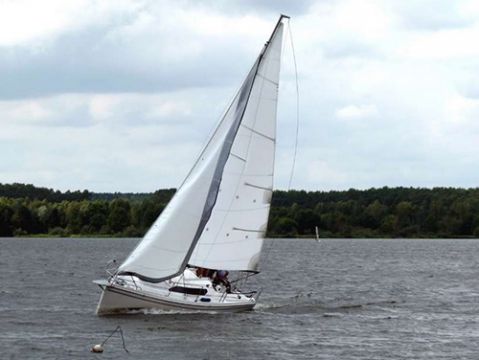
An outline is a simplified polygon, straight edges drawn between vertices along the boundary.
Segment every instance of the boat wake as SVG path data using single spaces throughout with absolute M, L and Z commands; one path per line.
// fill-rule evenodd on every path
M 286 315 L 299 314 L 312 314 L 316 313 L 321 314 L 325 317 L 330 317 L 341 316 L 352 311 L 364 310 L 370 307 L 378 306 L 383 307 L 391 307 L 399 302 L 396 300 L 384 300 L 368 302 L 357 302 L 359 303 L 338 301 L 336 302 L 325 302 L 313 298 L 311 294 L 305 298 L 296 296 L 287 300 L 283 303 L 263 303 L 259 304 L 255 307 L 255 311 L 267 314 L 282 314 Z
M 181 308 L 175 309 L 162 309 L 153 308 L 149 309 L 142 309 L 130 310 L 125 313 L 131 315 L 139 314 L 140 315 L 181 315 L 202 314 L 218 314 L 221 312 L 213 311 L 198 310 L 182 309 Z

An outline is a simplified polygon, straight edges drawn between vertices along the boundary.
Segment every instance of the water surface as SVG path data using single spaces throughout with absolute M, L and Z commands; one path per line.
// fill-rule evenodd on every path
M 127 358 L 150 359 L 409 359 L 477 359 L 479 351 L 479 240 L 324 240 L 319 244 L 312 240 L 267 240 L 261 264 L 264 271 L 249 284 L 264 288 L 259 303 L 253 312 L 226 314 L 169 313 L 141 314 L 99 318 L 93 314 L 101 291 L 90 280 L 104 277 L 104 266 L 111 258 L 122 259 L 135 245 L 136 239 L 15 239 L 0 239 L 0 346 L 2 359 L 108 359 Z M 93 344 L 101 342 L 118 324 L 123 328 L 130 356 L 123 351 L 120 338 L 114 337 L 107 343 L 103 354 L 90 354 L 89 349 Z

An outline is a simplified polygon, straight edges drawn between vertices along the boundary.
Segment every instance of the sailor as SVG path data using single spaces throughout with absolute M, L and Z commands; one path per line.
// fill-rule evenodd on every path
M 196 269 L 196 273 L 197 277 L 201 278 L 202 276 L 203 278 L 204 270 L 206 269 L 199 267 Z
M 209 279 L 213 279 L 216 272 L 215 270 L 211 269 L 204 269 L 206 270 L 205 272 L 205 276 L 211 278 Z
M 213 280 L 213 284 L 214 286 L 222 284 L 220 285 L 223 285 L 225 287 L 227 292 L 230 293 L 231 291 L 231 285 L 228 279 L 228 276 L 229 272 L 224 270 L 217 270 L 215 276 Z

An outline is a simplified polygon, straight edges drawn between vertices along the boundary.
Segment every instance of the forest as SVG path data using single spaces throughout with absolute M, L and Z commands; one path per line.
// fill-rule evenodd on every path
M 426 188 L 384 187 L 365 190 L 329 191 L 274 191 L 267 233 L 267 237 L 313 237 L 317 225 L 321 237 L 360 238 L 466 238 L 479 237 L 479 188 L 464 189 L 460 188 Z M 0 236 L 54 236 L 65 237 L 74 236 L 137 237 L 142 236 L 161 212 L 175 193 L 175 189 L 164 189 L 151 193 L 96 193 L 85 190 L 61 192 L 57 190 L 16 183 L 12 184 L 0 184 Z

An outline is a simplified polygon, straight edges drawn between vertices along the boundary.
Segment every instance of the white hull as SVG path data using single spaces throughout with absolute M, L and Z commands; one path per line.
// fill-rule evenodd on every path
M 245 304 L 213 304 L 209 305 L 192 301 L 186 301 L 182 302 L 160 298 L 156 298 L 124 291 L 108 286 L 103 291 L 96 312 L 100 316 L 127 313 L 136 310 L 150 309 L 171 310 L 177 310 L 181 309 L 186 310 L 222 312 L 234 312 L 251 310 L 255 306 L 256 302 L 252 302 Z
M 176 279 L 157 284 L 143 282 L 135 277 L 123 276 L 114 278 L 110 282 L 104 281 L 95 281 L 102 289 L 101 297 L 96 310 L 96 315 L 105 315 L 127 313 L 136 310 L 148 309 L 204 311 L 223 312 L 233 312 L 251 310 L 256 304 L 256 296 L 249 294 L 243 294 L 238 292 L 226 293 L 225 289 L 218 287 L 214 288 L 210 279 L 196 278 L 181 278 L 181 282 Z M 177 285 L 181 285 L 187 288 L 204 289 L 205 294 L 187 294 L 169 290 Z

